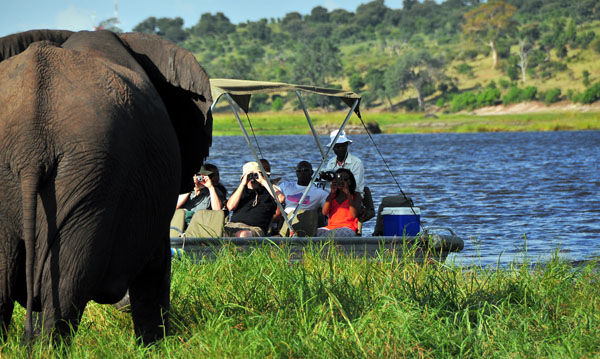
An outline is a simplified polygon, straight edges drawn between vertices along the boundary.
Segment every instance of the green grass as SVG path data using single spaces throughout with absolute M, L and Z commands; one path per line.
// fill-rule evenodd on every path
M 491 115 L 481 116 L 462 114 L 439 114 L 437 118 L 424 118 L 424 114 L 406 113 L 376 112 L 378 113 L 363 113 L 364 122 L 377 122 L 384 133 L 433 133 L 456 132 L 545 131 L 568 130 L 600 130 L 600 112 L 527 113 L 523 114 Z M 255 133 L 261 135 L 302 134 L 310 134 L 310 129 L 302 112 L 287 113 L 271 112 L 251 114 L 250 119 Z M 213 135 L 217 136 L 242 134 L 237 121 L 231 113 L 215 114 L 214 119 Z M 316 112 L 310 114 L 315 126 L 332 125 L 340 125 L 345 117 L 347 112 Z M 354 114 L 350 121 L 350 125 L 360 125 L 360 121 Z M 251 133 L 247 120 L 243 118 L 247 131 Z
M 253 358 L 297 357 L 316 358 L 348 357 L 385 358 L 411 357 L 420 358 L 589 358 L 600 356 L 600 289 L 596 262 L 577 268 L 556 258 L 541 266 L 515 265 L 500 269 L 474 267 L 467 269 L 429 262 L 420 265 L 409 257 L 403 261 L 387 255 L 377 261 L 351 258 L 335 253 L 323 256 L 318 253 L 319 248 L 312 248 L 302 263 L 288 263 L 289 251 L 264 249 L 245 255 L 226 250 L 213 262 L 203 265 L 195 264 L 188 259 L 173 260 L 171 335 L 153 347 L 145 348 L 136 344 L 129 315 L 119 312 L 111 306 L 88 305 L 81 327 L 71 345 L 54 351 L 39 341 L 28 350 L 20 345 L 24 310 L 18 307 L 7 339 L 0 348 L 0 358 L 46 357 L 97 358 L 220 358 L 224 357 Z

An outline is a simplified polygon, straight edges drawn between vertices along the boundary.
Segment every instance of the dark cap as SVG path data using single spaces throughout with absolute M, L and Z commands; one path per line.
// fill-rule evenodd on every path
M 214 171 L 208 170 L 203 164 L 197 174 L 200 175 L 212 175 Z

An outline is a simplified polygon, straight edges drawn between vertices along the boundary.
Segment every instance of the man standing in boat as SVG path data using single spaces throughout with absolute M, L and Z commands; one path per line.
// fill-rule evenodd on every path
M 349 169 L 355 177 L 356 183 L 356 189 L 362 196 L 364 192 L 364 167 L 362 161 L 357 157 L 348 152 L 349 144 L 353 142 L 346 136 L 345 131 L 342 131 L 334 145 L 334 140 L 338 133 L 338 130 L 333 130 L 330 135 L 330 142 L 326 145 L 330 148 L 333 144 L 333 151 L 336 156 L 330 159 L 326 167 L 326 171 L 335 172 L 337 169 L 342 168 Z

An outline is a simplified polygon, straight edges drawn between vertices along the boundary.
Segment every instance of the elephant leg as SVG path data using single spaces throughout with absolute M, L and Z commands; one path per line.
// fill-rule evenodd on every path
M 14 307 L 14 302 L 10 298 L 6 298 L 3 294 L 0 298 L 0 317 L 1 321 L 0 326 L 0 337 L 2 341 L 6 340 L 8 328 L 11 321 Z
M 157 340 L 164 338 L 168 333 L 168 313 L 170 302 L 170 270 L 171 264 L 170 251 L 168 245 L 169 241 L 166 239 L 153 256 L 146 266 L 130 285 L 129 291 L 131 306 L 132 317 L 136 336 L 141 337 L 144 344 L 149 344 Z

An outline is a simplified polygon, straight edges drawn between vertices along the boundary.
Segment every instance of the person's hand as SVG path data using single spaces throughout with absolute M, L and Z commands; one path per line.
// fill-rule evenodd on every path
M 342 181 L 343 185 L 340 190 L 348 197 L 346 198 L 350 198 L 350 195 L 348 182 L 344 181 L 343 182 Z
M 212 179 L 208 176 L 204 175 L 202 177 L 202 184 L 209 189 L 213 187 Z
M 247 172 L 246 174 L 242 174 L 244 175 L 242 176 L 240 185 L 246 186 L 248 183 L 249 182 L 248 177 L 249 174 Z
M 258 176 L 259 177 L 255 180 L 263 186 L 266 187 L 268 187 L 268 184 L 261 171 L 257 172 L 256 172 Z

